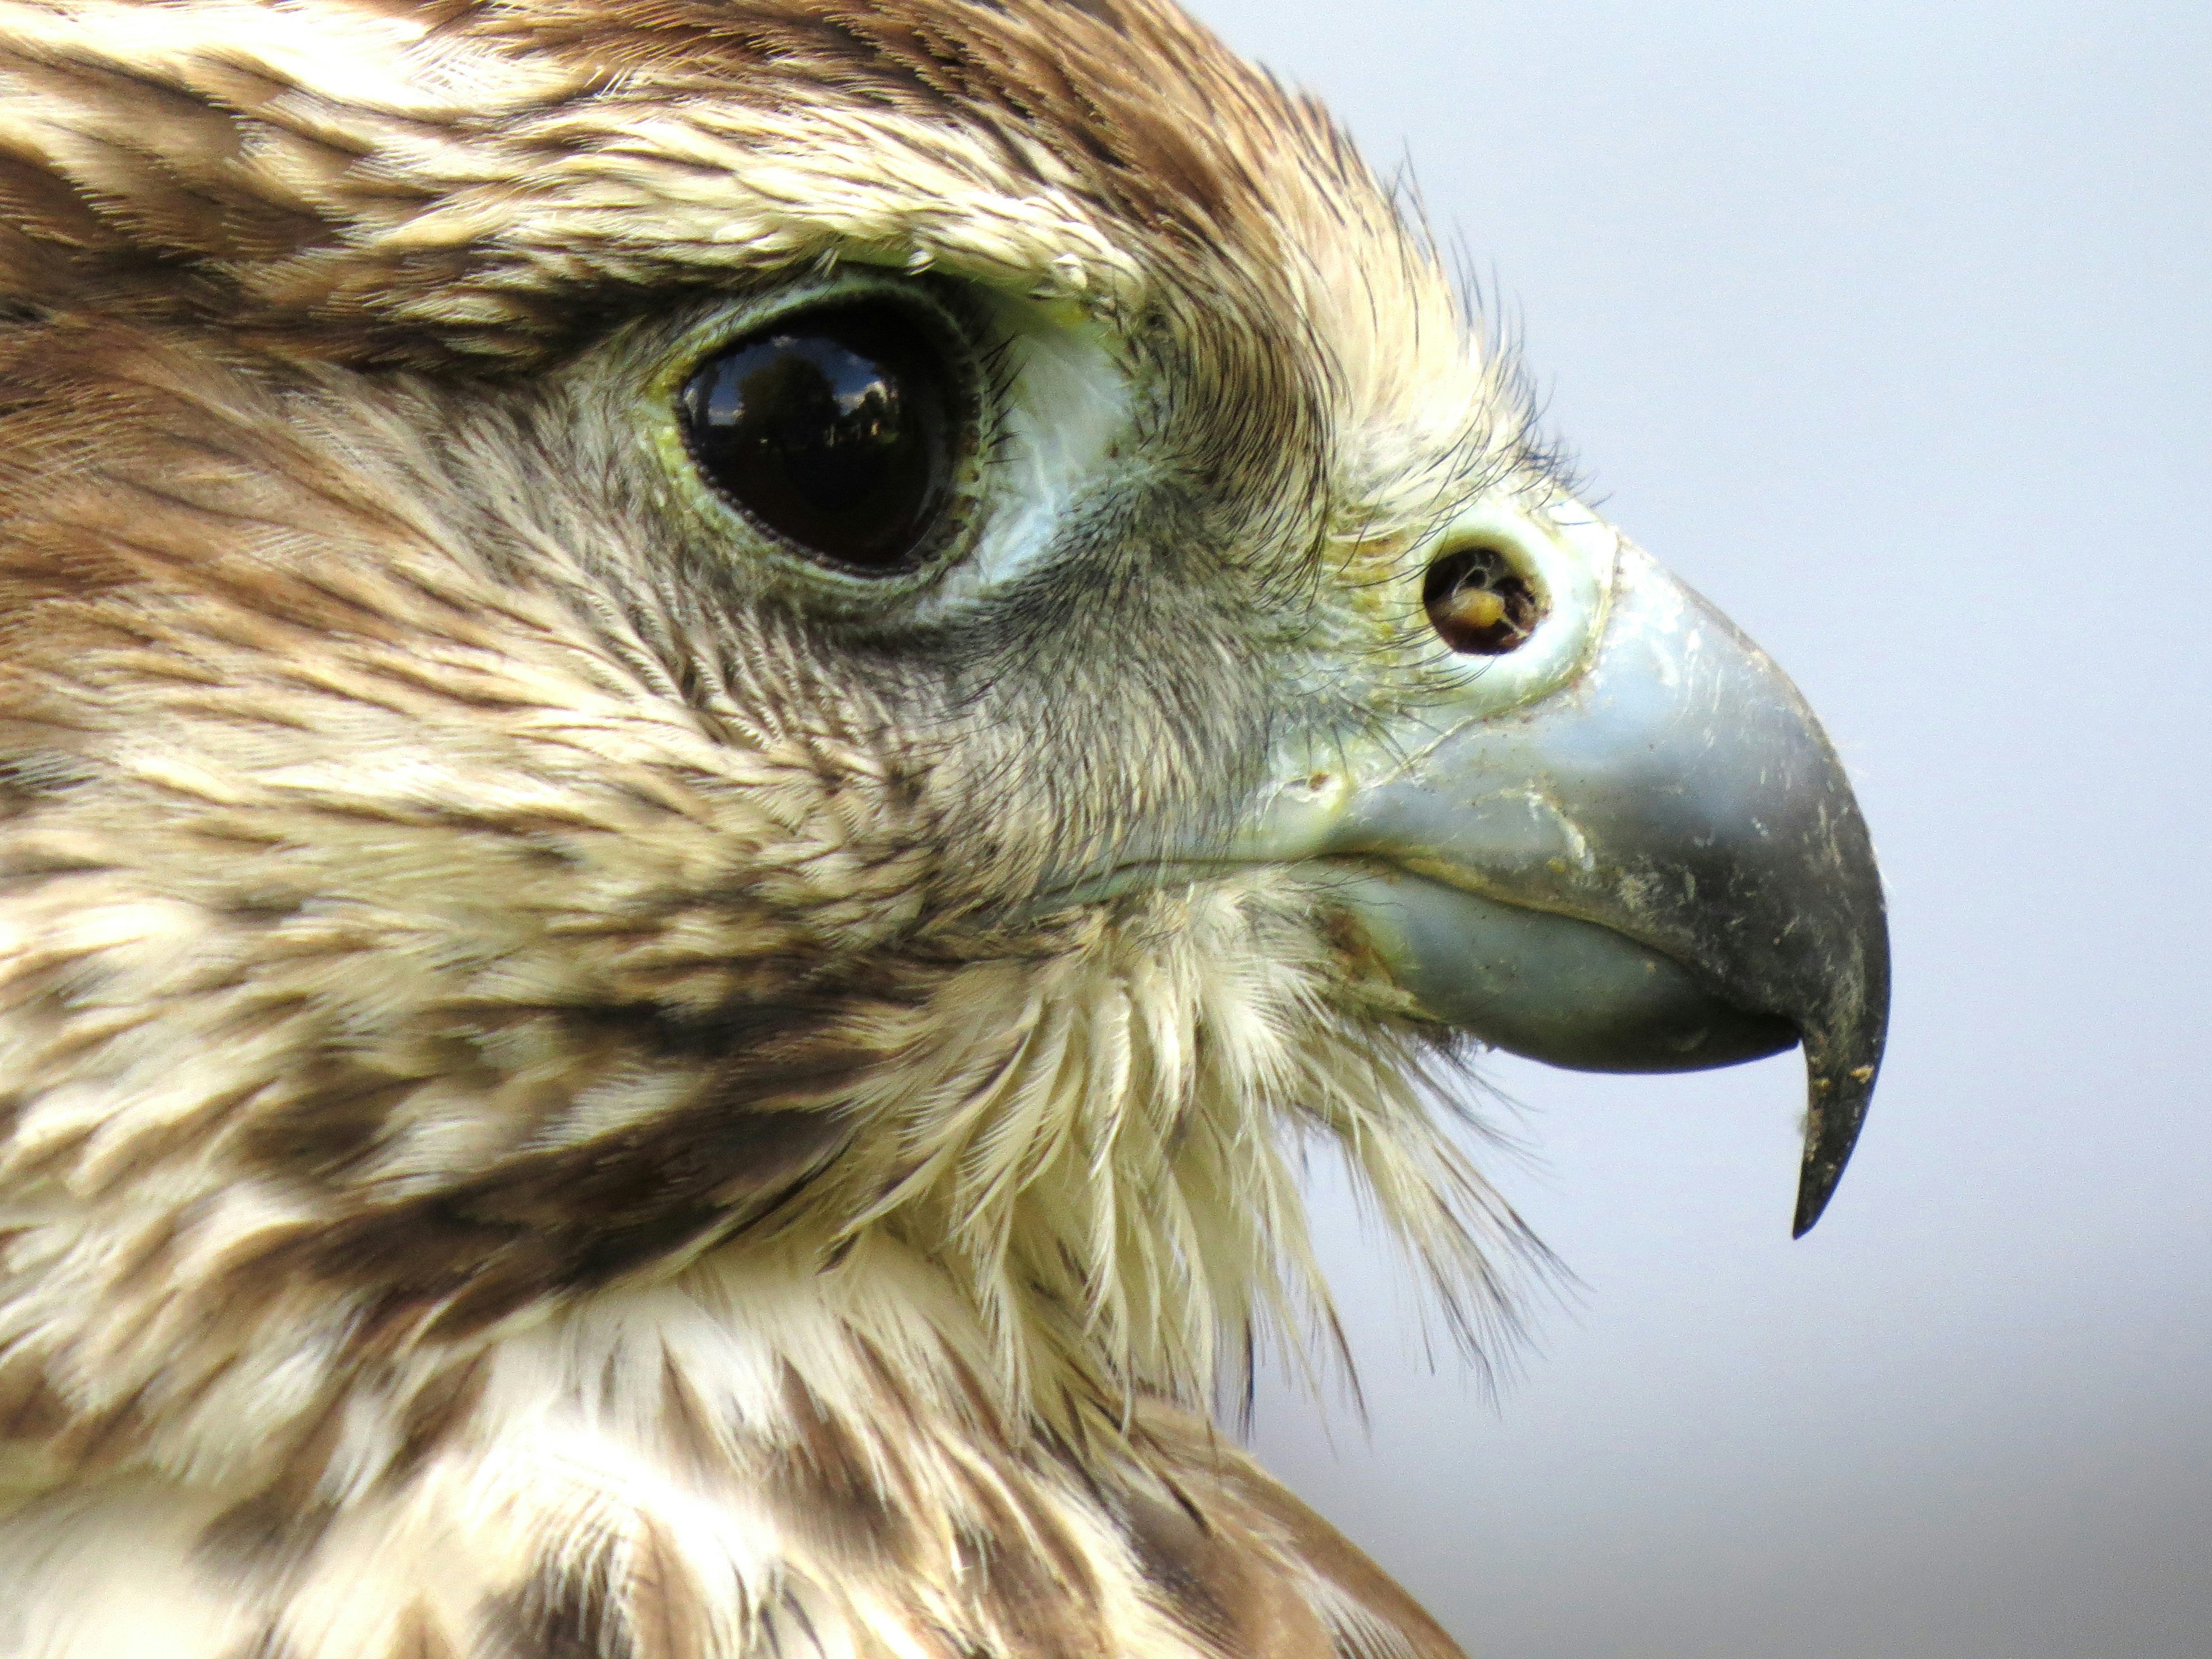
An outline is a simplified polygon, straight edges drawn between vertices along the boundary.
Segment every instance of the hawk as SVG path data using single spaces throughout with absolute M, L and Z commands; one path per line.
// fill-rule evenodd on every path
M 1601 1070 L 1692 1069 L 1803 1044 L 1811 1085 L 1799 1229 L 1828 1198 L 1874 1084 L 1887 1001 L 1882 902 L 1865 830 L 1836 757 L 1788 681 L 1722 617 L 1581 503 L 1427 238 L 1317 106 L 1245 65 L 1164 0 L 0 0 L 0 1653 L 54 1659 L 692 1659 L 814 1653 L 856 1659 L 1428 1659 L 1455 1650 L 1407 1596 L 1212 1426 L 1251 1357 L 1328 1321 L 1299 1208 L 1300 1158 L 1335 1148 L 1424 1268 L 1477 1324 L 1529 1240 L 1469 1161 L 1443 1102 L 1484 1044 Z

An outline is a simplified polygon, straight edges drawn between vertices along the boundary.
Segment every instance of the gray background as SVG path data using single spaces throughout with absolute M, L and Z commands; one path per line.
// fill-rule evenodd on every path
M 2010 1659 L 2212 1656 L 2212 1096 L 2205 1078 L 2212 599 L 2203 495 L 2212 447 L 2212 5 L 1615 0 L 1198 0 L 1230 41 L 1328 99 L 1379 166 L 1409 158 L 1432 210 L 1522 321 L 1529 360 L 1608 514 L 1736 617 L 1803 684 L 1852 767 L 1886 866 L 1898 951 L 1895 1025 L 1881 1095 L 1836 1206 L 1803 1244 L 1787 1240 L 1800 1088 L 1796 1057 L 1686 1079 L 1591 1079 L 1495 1062 L 1529 1152 L 1494 1170 L 1582 1284 L 1531 1310 L 1534 1330 L 1492 1397 L 1449 1357 L 1424 1361 L 1411 1287 L 1324 1181 L 1329 1254 L 1360 1354 L 1371 1426 L 1276 1387 L 1261 1400 L 1261 1450 L 1488 1659 Z

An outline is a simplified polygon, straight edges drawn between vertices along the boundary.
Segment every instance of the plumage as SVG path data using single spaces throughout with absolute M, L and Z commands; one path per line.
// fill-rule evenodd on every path
M 1336 1149 L 1462 1318 L 1480 1323 L 1533 1244 L 1438 1109 L 1471 1050 L 1342 910 L 1330 860 L 1242 860 L 1095 893 L 1077 878 L 1160 857 L 1161 835 L 1224 841 L 1300 722 L 1379 726 L 1474 681 L 1423 619 L 1421 570 L 1472 502 L 1558 518 L 1572 506 L 1503 357 L 1483 343 L 1426 240 L 1325 118 L 1157 0 L 3 0 L 0 15 L 0 1655 L 360 1659 L 426 1656 L 1447 1656 L 1435 1623 L 1212 1426 L 1253 1348 L 1328 1327 L 1297 1192 L 1307 1151 Z M 874 583 L 795 559 L 698 484 L 669 408 L 673 380 L 747 318 L 840 295 L 882 296 L 975 347 L 982 429 L 951 554 Z

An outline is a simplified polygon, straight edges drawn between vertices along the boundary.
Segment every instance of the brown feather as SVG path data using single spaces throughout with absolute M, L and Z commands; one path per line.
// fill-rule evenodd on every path
M 1427 1265 L 1481 1287 L 1524 1237 L 1422 1101 L 1437 1040 L 1332 928 L 1326 891 L 1279 871 L 1037 915 L 1048 874 L 1164 823 L 1213 824 L 1253 778 L 1285 700 L 1328 695 L 1350 660 L 1375 700 L 1413 696 L 1429 668 L 1375 580 L 1433 518 L 1478 488 L 1548 489 L 1504 370 L 1471 336 L 1430 250 L 1325 118 L 1158 0 L 0 0 L 0 1598 L 55 1657 L 734 1659 L 777 1650 L 989 1659 L 1443 1659 L 1450 1643 L 1373 1565 L 1190 1416 L 1260 1337 L 1328 1320 L 1297 1184 L 1305 1144 L 1339 1146 Z M 1089 343 L 1128 410 L 1029 566 L 943 577 L 928 625 L 823 596 L 699 507 L 647 428 L 647 387 L 733 307 L 858 270 L 976 319 L 1066 342 Z

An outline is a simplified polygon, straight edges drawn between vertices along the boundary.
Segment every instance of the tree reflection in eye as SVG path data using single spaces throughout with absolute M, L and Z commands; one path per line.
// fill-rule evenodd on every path
M 679 397 L 679 414 L 690 451 L 703 477 L 724 497 L 763 527 L 823 561 L 873 574 L 909 568 L 933 549 L 951 503 L 957 416 L 953 372 L 924 327 L 900 307 L 849 303 L 780 319 L 774 326 L 728 344 L 695 371 Z

